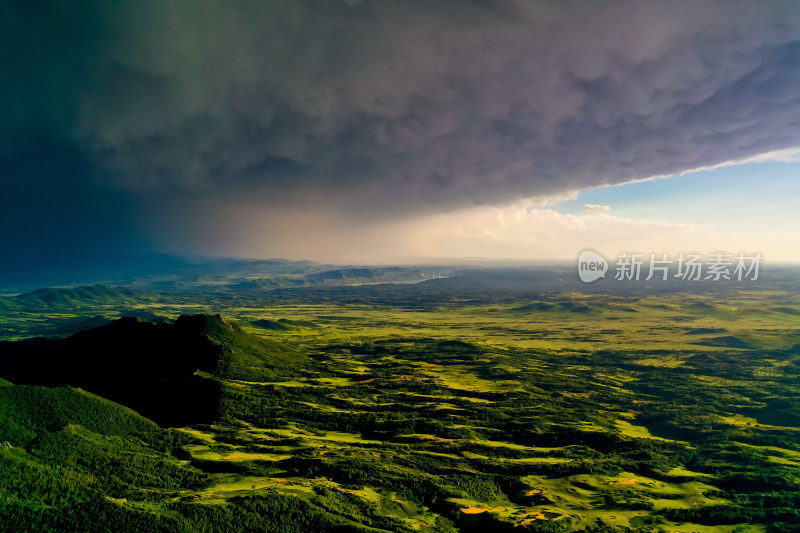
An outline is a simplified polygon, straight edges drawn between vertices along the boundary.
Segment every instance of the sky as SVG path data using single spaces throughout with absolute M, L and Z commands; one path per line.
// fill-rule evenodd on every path
M 800 7 L 796 1 L 622 1 L 430 0 L 138 1 L 54 2 L 6 0 L 0 3 L 0 231 L 5 264 L 28 265 L 106 253 L 171 253 L 242 257 L 278 257 L 344 263 L 414 262 L 422 258 L 485 257 L 527 259 L 572 259 L 585 247 L 605 252 L 761 251 L 769 261 L 800 261 L 800 216 L 795 205 L 800 181 Z

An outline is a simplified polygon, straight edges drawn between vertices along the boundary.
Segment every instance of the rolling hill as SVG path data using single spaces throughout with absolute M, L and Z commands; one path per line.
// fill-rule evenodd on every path
M 0 312 L 15 310 L 19 311 L 32 310 L 74 309 L 87 304 L 106 304 L 120 306 L 131 305 L 155 300 L 153 296 L 144 291 L 123 287 L 112 287 L 101 284 L 69 288 L 42 288 L 34 291 L 13 296 L 0 297 Z
M 285 370 L 298 364 L 302 359 L 295 351 L 279 343 L 260 339 L 244 332 L 218 315 L 183 315 L 173 323 L 155 323 L 129 317 L 58 340 L 38 338 L 22 341 L 0 343 L 0 376 L 16 384 L 79 387 L 127 406 L 162 424 L 177 425 L 210 421 L 216 416 L 220 395 L 220 385 L 217 378 L 250 379 L 274 379 Z

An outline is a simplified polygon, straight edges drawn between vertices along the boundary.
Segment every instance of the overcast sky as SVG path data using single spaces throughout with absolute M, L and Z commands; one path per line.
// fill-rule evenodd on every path
M 800 260 L 800 218 L 788 198 L 797 199 L 800 132 L 800 5 L 796 1 L 572 2 L 413 0 L 207 2 L 131 1 L 33 2 L 0 1 L 0 226 L 3 249 L 20 262 L 90 252 L 171 252 L 352 262 L 389 262 L 415 256 L 573 258 L 583 246 L 607 251 L 760 250 L 773 259 Z

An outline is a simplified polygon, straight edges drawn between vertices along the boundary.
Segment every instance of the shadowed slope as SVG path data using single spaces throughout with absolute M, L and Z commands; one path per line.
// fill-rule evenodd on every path
M 81 332 L 62 340 L 33 339 L 24 341 L 0 343 L 0 376 L 14 383 L 53 386 L 69 385 L 79 387 L 132 408 L 164 425 L 185 424 L 211 421 L 216 415 L 220 397 L 220 386 L 214 376 L 247 379 L 271 378 L 300 360 L 298 355 L 276 343 L 261 340 L 245 333 L 219 316 L 182 316 L 173 324 L 157 324 L 133 318 L 124 318 L 101 327 Z

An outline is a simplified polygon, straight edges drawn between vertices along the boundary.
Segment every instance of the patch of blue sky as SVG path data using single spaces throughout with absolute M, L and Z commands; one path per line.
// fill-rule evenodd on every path
M 800 241 L 800 162 L 767 161 L 746 163 L 697 171 L 682 175 L 637 182 L 616 186 L 587 189 L 579 192 L 577 199 L 562 202 L 555 207 L 558 211 L 576 214 L 589 213 L 582 207 L 586 204 L 609 205 L 614 216 L 700 224 L 712 224 L 722 229 L 748 231 L 785 231 L 795 227 Z

